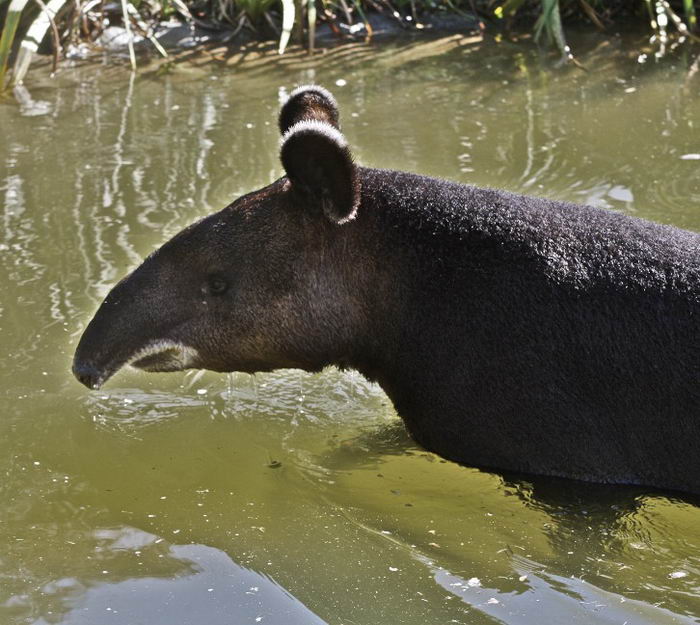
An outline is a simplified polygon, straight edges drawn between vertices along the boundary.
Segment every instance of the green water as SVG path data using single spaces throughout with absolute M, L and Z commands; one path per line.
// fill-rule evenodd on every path
M 80 332 L 110 286 L 158 244 L 195 219 L 278 177 L 276 114 L 280 98 L 297 83 L 316 81 L 333 89 L 341 105 L 345 132 L 360 162 L 607 207 L 700 231 L 700 77 L 687 74 L 693 57 L 683 48 L 660 60 L 637 61 L 639 41 L 582 39 L 576 45 L 590 72 L 560 67 L 528 45 L 488 44 L 463 47 L 442 56 L 390 54 L 351 65 L 314 60 L 301 69 L 259 72 L 181 68 L 170 74 L 130 78 L 121 69 L 85 67 L 52 80 L 38 76 L 29 102 L 0 101 L 0 338 L 0 624 L 138 625 L 339 624 L 655 625 L 700 623 L 700 502 L 666 493 L 488 473 L 446 462 L 417 448 L 407 437 L 383 392 L 354 373 L 283 371 L 268 375 L 121 372 L 100 391 L 88 392 L 70 376 L 70 361 Z

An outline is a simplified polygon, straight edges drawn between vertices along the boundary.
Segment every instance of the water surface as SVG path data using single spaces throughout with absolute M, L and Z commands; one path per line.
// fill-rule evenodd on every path
M 693 57 L 685 50 L 639 63 L 640 38 L 601 40 L 584 35 L 574 42 L 590 72 L 560 67 L 528 44 L 464 45 L 439 56 L 405 43 L 382 48 L 358 63 L 332 63 L 320 58 L 295 69 L 256 72 L 183 66 L 168 74 L 130 77 L 120 69 L 86 67 L 52 80 L 39 79 L 28 103 L 0 102 L 0 332 L 2 347 L 0 377 L 0 622 L 11 624 L 220 625 L 233 623 L 367 625 L 388 624 L 687 624 L 700 622 L 700 508 L 697 501 L 667 493 L 489 473 L 443 461 L 413 445 L 382 391 L 353 373 L 283 371 L 266 375 L 120 373 L 102 391 L 88 392 L 70 377 L 70 360 L 81 330 L 110 286 L 162 241 L 192 221 L 281 176 L 275 115 L 281 98 L 298 83 L 315 81 L 333 88 L 341 106 L 344 130 L 362 164 L 415 171 L 461 181 L 601 206 L 700 231 L 700 80 L 687 72 Z

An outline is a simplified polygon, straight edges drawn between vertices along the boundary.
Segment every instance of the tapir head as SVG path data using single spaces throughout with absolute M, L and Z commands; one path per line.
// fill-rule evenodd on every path
M 73 373 L 84 385 L 96 389 L 127 363 L 147 371 L 174 371 L 189 368 L 252 372 L 292 366 L 315 371 L 333 362 L 342 362 L 364 314 L 345 254 L 361 195 L 359 174 L 338 124 L 338 110 L 332 95 L 320 87 L 303 87 L 294 91 L 280 112 L 281 160 L 287 176 L 262 189 L 242 197 L 226 208 L 190 226 L 162 246 L 111 290 L 81 337 L 73 362 Z

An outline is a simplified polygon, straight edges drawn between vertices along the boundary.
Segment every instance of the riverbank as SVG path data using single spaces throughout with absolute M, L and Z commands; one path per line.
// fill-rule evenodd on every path
M 138 10 L 126 1 L 106 3 L 96 0 L 76 7 L 64 5 L 64 0 L 50 0 L 40 15 L 31 14 L 30 9 L 19 10 L 25 0 L 14 0 L 0 7 L 0 89 L 23 82 L 37 53 L 49 55 L 54 73 L 61 64 L 107 58 L 111 63 L 127 60 L 133 70 L 151 62 L 150 56 L 160 57 L 161 65 L 171 63 L 193 51 L 204 53 L 204 58 L 217 58 L 223 46 L 227 58 L 251 55 L 249 50 L 272 50 L 280 55 L 291 50 L 306 50 L 309 54 L 355 43 L 401 38 L 430 40 L 455 34 L 465 37 L 482 36 L 513 38 L 530 37 L 556 51 L 564 62 L 579 64 L 567 40 L 569 29 L 580 26 L 612 35 L 631 21 L 644 24 L 662 55 L 668 46 L 687 39 L 695 39 L 696 13 L 693 0 L 678 0 L 678 7 L 663 0 L 634 3 L 608 2 L 596 4 L 595 9 L 584 0 L 573 3 L 567 0 L 509 0 L 487 3 L 479 0 L 441 1 L 354 0 L 349 6 L 345 0 L 324 3 L 322 10 L 306 0 L 283 0 L 280 6 L 270 0 L 219 0 L 218 9 L 178 0 L 161 5 L 155 0 L 148 5 L 140 4 Z M 207 52 L 219 50 L 213 57 Z M 3 75 L 9 67 L 10 76 Z
M 628 62 L 639 64 L 664 60 L 667 64 L 676 59 L 686 66 L 689 84 L 700 71 L 700 55 L 692 48 L 675 44 L 661 58 L 657 43 L 651 42 L 642 29 L 628 25 L 619 31 L 604 34 L 584 29 L 571 31 L 572 44 L 578 55 L 578 65 L 563 63 L 555 50 L 543 49 L 536 45 L 531 34 L 523 33 L 506 38 L 499 35 L 428 30 L 423 32 L 381 32 L 370 40 L 342 40 L 329 37 L 321 39 L 312 54 L 302 45 L 292 44 L 283 55 L 279 55 L 275 41 L 224 42 L 209 40 L 188 48 L 170 47 L 166 58 L 141 47 L 135 75 L 143 79 L 159 79 L 167 74 L 184 80 L 223 69 L 234 69 L 239 83 L 245 84 L 265 75 L 282 77 L 291 73 L 305 73 L 312 82 L 318 70 L 336 71 L 340 87 L 350 73 L 373 64 L 388 72 L 397 67 L 455 52 L 468 55 L 497 46 L 527 53 L 539 48 L 543 71 L 597 71 L 627 56 Z M 32 97 L 57 88 L 82 85 L 94 81 L 122 81 L 130 72 L 128 56 L 125 50 L 95 50 L 85 57 L 64 60 L 54 73 L 51 56 L 37 55 L 32 64 L 31 80 L 12 89 L 26 115 L 45 115 L 44 104 Z
M 63 61 L 56 73 L 52 73 L 51 58 L 39 56 L 32 65 L 31 80 L 12 89 L 22 116 L 59 115 L 53 100 L 62 91 L 102 89 L 101 85 L 115 85 L 115 94 L 124 89 L 125 82 L 183 85 L 202 80 L 218 81 L 232 75 L 239 91 L 254 93 L 262 81 L 291 86 L 297 82 L 322 82 L 329 87 L 343 89 L 351 85 L 371 69 L 374 75 L 389 77 L 399 72 L 406 81 L 411 68 L 440 63 L 444 57 L 473 65 L 471 58 L 490 58 L 496 49 L 511 62 L 512 81 L 533 80 L 538 83 L 596 75 L 601 72 L 608 74 L 625 67 L 625 72 L 644 71 L 647 66 L 654 66 L 657 72 L 682 72 L 685 76 L 684 90 L 689 94 L 697 91 L 700 74 L 700 55 L 694 46 L 674 44 L 660 57 L 658 43 L 651 42 L 642 24 L 636 28 L 629 25 L 613 33 L 601 33 L 582 28 L 569 31 L 571 45 L 577 51 L 580 67 L 562 62 L 555 50 L 539 47 L 526 32 L 510 38 L 489 35 L 431 32 L 393 37 L 389 35 L 376 37 L 369 41 L 338 41 L 330 38 L 311 54 L 301 45 L 291 45 L 283 55 L 279 55 L 274 41 L 243 44 L 208 42 L 189 49 L 170 52 L 166 59 L 146 52 L 139 58 L 136 72 L 130 72 L 128 58 L 124 53 L 96 53 L 92 57 Z M 482 67 L 484 81 L 496 70 L 485 60 Z M 13 108 L 16 104 L 6 99 L 5 104 Z

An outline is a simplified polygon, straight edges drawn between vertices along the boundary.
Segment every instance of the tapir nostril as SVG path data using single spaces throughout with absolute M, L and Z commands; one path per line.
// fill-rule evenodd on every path
M 74 375 L 82 384 L 91 389 L 96 389 L 100 387 L 101 372 L 96 367 L 89 363 L 75 361 L 72 370 Z

